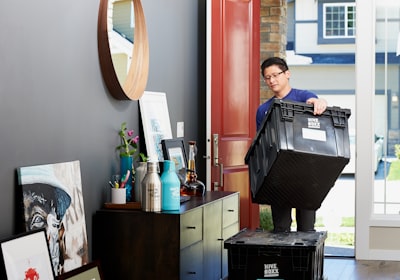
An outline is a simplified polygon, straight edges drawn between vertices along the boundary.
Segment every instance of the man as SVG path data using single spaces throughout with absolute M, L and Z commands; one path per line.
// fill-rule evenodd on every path
M 314 115 L 320 115 L 327 109 L 327 103 L 324 99 L 318 98 L 318 96 L 310 91 L 291 88 L 289 81 L 291 73 L 285 60 L 278 57 L 271 57 L 264 61 L 261 66 L 261 74 L 263 77 L 265 82 L 274 94 L 274 96 L 259 106 L 256 116 L 257 131 L 259 128 L 274 99 L 291 100 L 289 101 L 305 102 L 314 106 Z M 275 232 L 289 232 L 292 221 L 291 214 L 292 208 L 283 206 L 271 205 L 272 216 Z M 297 231 L 314 231 L 315 217 L 315 210 L 296 209 Z

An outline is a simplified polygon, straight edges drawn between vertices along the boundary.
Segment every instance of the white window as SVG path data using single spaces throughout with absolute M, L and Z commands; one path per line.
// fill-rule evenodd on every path
M 325 3 L 323 6 L 323 37 L 328 39 L 339 38 L 355 38 L 356 32 L 356 8 L 355 3 Z
M 376 95 L 374 100 L 375 106 L 375 132 L 383 136 L 384 146 L 382 150 L 377 150 L 377 146 L 375 141 L 375 156 L 382 155 L 380 164 L 384 167 L 382 172 L 379 177 L 374 183 L 373 198 L 373 214 L 394 216 L 400 219 L 400 154 L 398 150 L 400 147 L 400 111 L 399 106 L 400 78 L 399 59 L 398 54 L 400 38 L 400 3 L 395 1 L 391 2 L 383 1 L 376 1 L 376 7 L 375 40 L 375 92 L 383 91 L 383 94 Z

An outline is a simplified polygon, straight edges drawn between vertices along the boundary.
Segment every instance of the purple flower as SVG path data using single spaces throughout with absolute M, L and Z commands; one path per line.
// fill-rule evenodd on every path
M 121 143 L 116 148 L 119 152 L 121 157 L 122 156 L 132 156 L 136 159 L 141 158 L 142 161 L 147 161 L 147 157 L 142 153 L 139 152 L 138 149 L 139 136 L 134 136 L 134 130 L 128 130 L 126 126 L 126 122 L 121 123 L 121 128 L 118 134 L 120 137 Z

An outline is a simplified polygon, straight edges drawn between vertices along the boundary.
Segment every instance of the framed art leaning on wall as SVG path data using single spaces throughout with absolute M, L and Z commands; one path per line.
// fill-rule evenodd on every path
M 161 144 L 161 140 L 166 139 L 172 139 L 172 133 L 166 95 L 164 92 L 150 92 L 146 91 L 139 100 L 141 114 L 147 154 L 150 160 L 164 161 Z
M 164 159 L 170 160 L 174 162 L 175 164 L 175 168 L 176 172 L 178 172 L 183 169 L 186 169 L 187 165 L 187 159 L 186 155 L 184 142 L 183 139 L 164 139 L 161 141 L 163 154 Z
M 45 231 L 44 229 L 39 229 L 14 236 L 1 242 L 1 250 L 4 267 L 8 280 L 35 279 L 47 279 L 51 280 L 56 278 L 53 269 Z
M 103 278 L 99 261 L 93 261 L 81 267 L 75 269 L 71 271 L 64 273 L 60 275 L 55 279 L 60 280 L 102 280 Z
M 74 269 L 88 263 L 88 249 L 85 216 L 80 168 L 80 161 L 72 161 L 58 163 L 21 167 L 17 169 L 18 175 L 21 206 L 24 229 L 27 232 L 40 228 L 45 228 L 46 236 L 52 261 L 53 268 L 55 276 Z

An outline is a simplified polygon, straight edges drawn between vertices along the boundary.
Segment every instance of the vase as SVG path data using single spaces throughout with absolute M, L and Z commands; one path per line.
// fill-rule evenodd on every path
M 147 162 L 139 162 L 139 163 L 135 171 L 134 189 L 135 199 L 136 202 L 141 202 L 142 200 L 142 189 L 141 184 L 147 172 Z
M 132 202 L 133 200 L 132 194 L 133 184 L 133 157 L 131 156 L 121 156 L 120 159 L 120 168 L 121 184 L 124 179 L 127 172 L 129 169 L 129 176 L 127 181 L 125 185 L 126 195 L 126 202 Z

